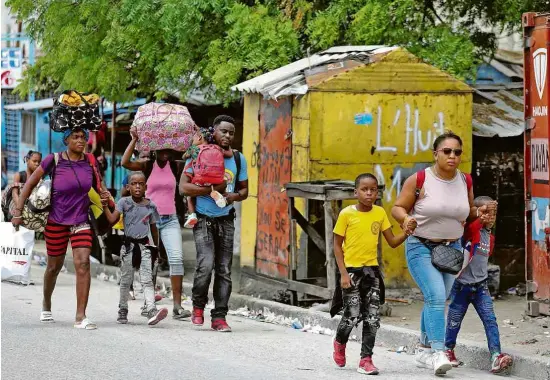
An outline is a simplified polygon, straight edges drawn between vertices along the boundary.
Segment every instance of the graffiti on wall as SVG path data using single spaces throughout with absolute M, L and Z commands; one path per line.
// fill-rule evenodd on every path
M 388 202 L 392 202 L 394 192 L 398 197 L 401 190 L 403 184 L 407 178 L 415 173 L 420 170 L 429 167 L 432 163 L 417 163 L 411 168 L 404 168 L 399 165 L 395 166 L 391 176 L 387 181 L 384 175 L 382 168 L 380 164 L 376 164 L 374 169 L 375 173 L 380 185 L 385 185 L 384 196 L 384 201 Z
M 289 236 L 288 199 L 285 193 L 280 190 L 291 180 L 291 139 L 287 138 L 287 134 L 291 126 L 291 102 L 286 99 L 279 102 L 267 101 L 262 101 L 262 112 L 260 122 L 260 129 L 259 142 L 254 142 L 254 149 L 250 165 L 258 168 L 258 224 L 256 240 L 256 268 L 258 272 L 274 277 L 281 278 L 288 278 L 289 258 Z
M 376 144 L 373 152 L 391 152 L 392 154 L 401 153 L 407 156 L 416 156 L 417 154 L 431 150 L 433 142 L 437 136 L 443 133 L 445 129 L 444 112 L 436 112 L 434 119 L 429 125 L 422 125 L 420 118 L 420 109 L 417 107 L 411 107 L 410 103 L 406 103 L 401 107 L 396 108 L 393 112 L 390 128 L 400 130 L 399 134 L 403 139 L 403 152 L 399 152 L 399 149 L 394 142 L 392 146 L 384 136 L 383 113 L 390 112 L 379 105 L 374 113 L 369 112 L 361 113 L 355 115 L 354 120 L 355 124 L 360 125 L 370 126 L 375 122 L 376 134 Z M 375 165 L 374 170 L 380 184 L 385 185 L 384 198 L 385 202 L 391 202 L 400 192 L 403 184 L 408 177 L 416 172 L 429 166 L 431 163 L 417 163 L 411 168 L 405 168 L 398 165 L 394 167 L 391 176 L 387 179 L 380 164 Z
M 432 125 L 426 126 L 420 125 L 420 112 L 417 107 L 413 110 L 409 104 L 405 103 L 403 108 L 396 108 L 391 127 L 403 131 L 404 145 L 404 153 L 408 155 L 413 155 L 430 150 L 434 140 L 440 134 L 444 133 L 444 112 L 437 113 L 437 116 Z M 383 127 L 382 118 L 384 111 L 383 107 L 378 105 L 376 115 L 376 143 L 375 152 L 398 152 L 397 146 L 382 145 L 384 140 L 383 135 Z M 355 124 L 370 126 L 374 120 L 375 116 L 368 112 L 355 115 L 354 120 Z

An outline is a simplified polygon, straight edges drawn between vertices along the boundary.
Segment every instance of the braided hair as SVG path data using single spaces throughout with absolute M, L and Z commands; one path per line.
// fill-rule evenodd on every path
M 26 163 L 30 160 L 33 155 L 36 154 L 40 156 L 41 159 L 42 157 L 42 153 L 38 151 L 30 150 L 29 151 L 24 157 L 23 161 Z
M 210 126 L 208 127 L 201 127 L 199 130 L 206 142 L 206 143 L 211 144 L 215 142 L 214 137 L 214 133 L 215 129 L 214 126 Z

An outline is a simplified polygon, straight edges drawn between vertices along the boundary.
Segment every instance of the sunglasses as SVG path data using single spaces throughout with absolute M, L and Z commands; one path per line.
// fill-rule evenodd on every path
M 444 149 L 439 149 L 437 152 L 441 151 L 442 152 L 446 155 L 451 155 L 454 151 L 455 156 L 460 157 L 463 152 L 463 150 L 461 149 L 444 148 L 442 148 Z

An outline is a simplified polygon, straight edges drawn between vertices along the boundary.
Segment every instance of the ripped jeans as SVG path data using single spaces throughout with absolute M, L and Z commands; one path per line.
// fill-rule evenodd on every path
M 353 328 L 363 320 L 361 354 L 361 358 L 372 356 L 375 343 L 376 333 L 380 326 L 380 317 L 379 313 L 380 301 L 380 286 L 378 278 L 350 271 L 350 276 L 353 272 L 353 285 L 347 289 L 343 289 L 344 312 L 336 332 L 336 341 L 342 344 L 346 344 Z
M 498 325 L 493 306 L 493 302 L 489 290 L 487 280 L 474 284 L 465 284 L 455 281 L 450 296 L 451 301 L 448 311 L 446 335 L 445 345 L 447 349 L 454 349 L 456 345 L 457 336 L 460 330 L 461 324 L 470 304 L 473 305 L 481 320 L 484 326 L 487 338 L 488 348 L 491 354 L 501 353 L 500 339 Z

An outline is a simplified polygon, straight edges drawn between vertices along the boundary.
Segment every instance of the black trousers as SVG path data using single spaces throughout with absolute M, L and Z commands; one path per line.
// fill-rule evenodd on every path
M 349 274 L 354 276 L 352 278 L 354 284 L 349 289 L 343 289 L 344 312 L 336 332 L 336 341 L 342 344 L 346 344 L 353 328 L 363 321 L 361 353 L 361 358 L 368 356 L 372 356 L 375 343 L 376 333 L 380 326 L 380 317 L 379 313 L 380 303 L 380 285 L 378 277 L 358 271 L 354 271 Z

